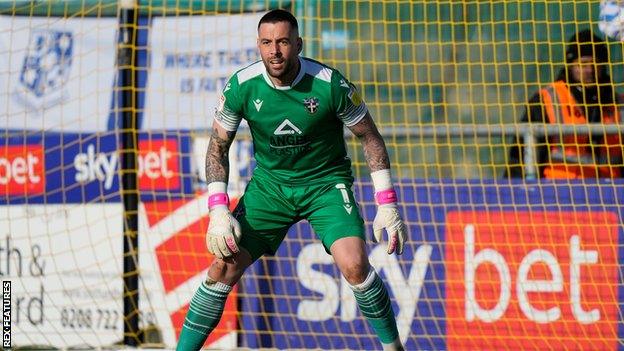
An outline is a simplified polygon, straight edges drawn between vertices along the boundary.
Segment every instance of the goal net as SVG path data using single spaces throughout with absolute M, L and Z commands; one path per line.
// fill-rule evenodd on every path
M 617 95 L 624 92 L 621 44 L 612 30 L 607 38 L 600 28 L 620 18 L 618 1 L 385 1 L 260 0 L 181 1 L 141 0 L 134 14 L 131 67 L 124 67 L 119 52 L 123 38 L 118 0 L 0 1 L 0 191 L 0 273 L 3 283 L 4 347 L 107 348 L 133 340 L 147 347 L 174 348 L 190 301 L 213 260 L 204 245 L 208 219 L 204 158 L 218 96 L 230 74 L 259 59 L 255 42 L 258 19 L 271 8 L 286 8 L 298 17 L 305 55 L 338 69 L 358 87 L 388 146 L 401 211 L 410 231 L 403 256 L 386 255 L 384 245 L 368 244 L 369 260 L 387 285 L 401 338 L 407 350 L 564 350 L 573 349 L 614 350 L 623 348 L 621 301 L 624 181 L 616 178 L 506 178 L 514 166 L 528 176 L 544 169 L 535 148 L 519 146 L 518 140 L 533 140 L 537 148 L 547 132 L 562 139 L 622 134 L 621 125 L 550 129 L 543 122 L 536 128 L 520 123 L 532 95 L 555 81 L 566 64 L 568 37 L 584 29 L 592 29 L 604 42 L 610 61 L 605 67 L 614 85 L 614 115 L 621 113 Z M 264 257 L 250 267 L 228 298 L 222 320 L 204 346 L 216 349 L 382 349 L 375 335 L 358 310 L 352 293 L 307 222 L 295 224 L 275 255 Z M 359 140 L 344 130 L 355 177 L 354 189 L 369 238 L 376 209 L 369 173 Z M 249 131 L 242 126 L 230 151 L 229 193 L 234 207 L 255 167 Z M 138 210 L 128 212 L 124 205 L 122 154 L 136 151 Z M 124 219 L 136 214 L 139 248 L 124 252 Z M 136 116 L 136 149 L 123 150 L 124 117 Z M 138 276 L 138 305 L 124 308 L 124 283 L 129 276 Z M 132 71 L 131 87 L 123 87 L 122 67 Z M 514 162 L 509 151 L 519 147 L 525 158 Z M 129 90 L 134 97 L 129 108 L 121 94 Z M 136 270 L 129 271 L 123 261 L 135 258 Z M 623 168 L 622 159 L 614 158 L 613 168 Z

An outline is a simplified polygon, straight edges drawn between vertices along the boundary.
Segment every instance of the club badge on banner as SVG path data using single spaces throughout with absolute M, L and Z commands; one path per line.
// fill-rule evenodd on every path
M 115 63 L 117 18 L 56 18 L 0 16 L 0 42 L 6 45 L 0 52 L 0 62 L 4 68 L 0 73 L 0 95 L 4 100 L 5 105 L 0 116 L 0 126 L 7 129 L 46 130 L 59 130 L 79 132 L 106 130 L 108 120 L 116 68 Z

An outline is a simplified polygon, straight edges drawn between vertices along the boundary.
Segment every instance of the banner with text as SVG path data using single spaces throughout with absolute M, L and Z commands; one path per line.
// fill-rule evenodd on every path
M 0 206 L 0 277 L 12 283 L 11 315 L 13 347 L 44 345 L 62 348 L 73 347 L 106 347 L 123 340 L 123 206 L 119 203 L 102 204 L 36 204 Z M 205 235 L 208 223 L 207 195 L 202 194 L 177 200 L 144 202 L 139 209 L 139 222 L 141 237 L 139 241 L 140 293 L 139 328 L 154 326 L 160 331 L 163 343 L 171 348 L 175 346 L 191 298 L 197 288 L 205 278 L 207 269 L 214 258 L 206 252 Z M 237 291 L 235 287 L 226 304 L 223 319 L 207 341 L 207 346 L 232 350 L 237 344 Z
M 53 204 L 58 203 L 120 202 L 120 183 L 119 174 L 121 162 L 117 135 L 110 133 L 89 134 L 67 133 L 47 133 L 24 136 L 20 135 L 0 137 L 0 195 L 0 204 L 41 203 Z M 189 132 L 169 132 L 139 133 L 137 160 L 138 164 L 138 188 L 143 199 L 178 197 L 193 194 L 191 174 L 191 144 Z
M 142 128 L 149 129 L 210 129 L 219 94 L 224 87 L 230 75 L 236 71 L 258 60 L 259 56 L 256 44 L 258 22 L 263 13 L 221 16 L 173 17 L 154 18 L 150 33 L 150 44 L 151 68 L 146 91 L 146 110 Z
M 462 184 L 439 182 L 406 180 L 399 185 L 402 212 L 409 226 L 408 240 L 403 256 L 387 255 L 385 245 L 369 246 L 369 259 L 387 285 L 396 315 L 400 336 L 408 349 L 438 350 L 515 349 L 531 350 L 558 349 L 587 349 L 616 350 L 624 334 L 620 308 L 623 299 L 620 271 L 623 245 L 624 183 L 534 184 L 488 181 L 466 181 Z M 254 330 L 244 334 L 241 346 L 257 348 L 379 349 L 379 343 L 358 310 L 351 291 L 307 223 L 302 223 L 290 231 L 275 257 L 270 257 L 248 271 L 241 295 L 242 330 Z M 355 188 L 360 199 L 373 199 L 372 188 L 367 185 Z M 373 220 L 376 208 L 370 201 L 361 210 L 367 222 Z

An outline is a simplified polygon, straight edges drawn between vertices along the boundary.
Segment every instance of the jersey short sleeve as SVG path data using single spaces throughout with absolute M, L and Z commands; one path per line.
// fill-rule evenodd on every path
M 347 127 L 352 126 L 359 122 L 366 114 L 368 110 L 360 94 L 357 90 L 356 87 L 337 71 L 334 71 L 332 78 L 332 95 L 336 109 L 337 116 Z
M 215 121 L 226 130 L 231 132 L 236 131 L 243 118 L 242 105 L 239 98 L 239 86 L 237 76 L 233 75 L 226 84 L 218 98 L 215 114 Z

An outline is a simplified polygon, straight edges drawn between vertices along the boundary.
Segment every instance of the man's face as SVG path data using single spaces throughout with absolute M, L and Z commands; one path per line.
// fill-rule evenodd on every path
M 285 22 L 267 23 L 262 23 L 258 30 L 258 38 L 257 43 L 260 54 L 269 75 L 274 82 L 279 85 L 290 85 L 298 73 L 298 55 L 301 49 L 302 41 L 296 29 L 292 29 L 289 22 Z
M 570 73 L 574 82 L 580 83 L 586 85 L 591 85 L 596 84 L 597 80 L 596 73 L 596 64 L 592 56 L 581 56 L 570 64 Z

